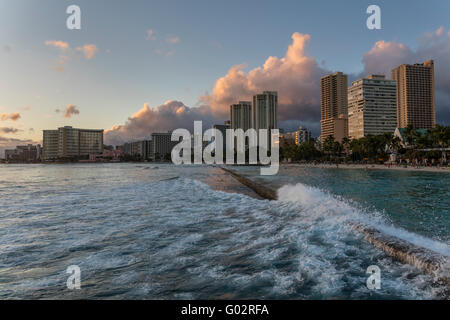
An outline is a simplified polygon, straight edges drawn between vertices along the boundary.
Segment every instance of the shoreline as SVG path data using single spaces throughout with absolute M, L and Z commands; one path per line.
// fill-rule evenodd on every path
M 402 166 L 393 165 L 389 167 L 385 165 L 375 164 L 339 164 L 338 166 L 335 164 L 314 164 L 292 163 L 281 163 L 281 166 L 291 167 L 309 168 L 332 169 L 355 169 L 371 171 L 381 170 L 394 171 L 401 171 L 424 172 L 429 172 L 450 173 L 450 168 L 446 167 L 436 168 L 438 167 L 418 167 L 418 168 L 410 166 L 406 168 Z

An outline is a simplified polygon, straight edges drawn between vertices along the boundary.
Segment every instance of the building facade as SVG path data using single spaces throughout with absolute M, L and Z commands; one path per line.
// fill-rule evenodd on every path
M 434 61 L 430 60 L 422 63 L 412 65 L 404 64 L 399 66 L 392 71 L 392 79 L 397 81 L 397 88 L 396 92 L 397 104 L 397 119 L 398 127 L 404 128 L 411 124 L 417 129 L 428 129 L 434 127 L 436 123 L 435 96 L 434 91 Z
M 348 77 L 341 72 L 338 72 L 321 77 L 321 137 L 322 141 L 331 135 L 335 140 L 339 141 L 348 136 L 348 108 L 347 91 Z
M 278 95 L 276 91 L 265 91 L 261 94 L 257 94 L 253 96 L 253 108 L 252 112 L 253 124 L 253 128 L 257 130 L 262 129 L 278 129 L 278 120 L 277 116 L 278 102 Z
M 179 143 L 176 141 L 171 141 L 172 132 L 168 132 L 166 133 L 151 133 L 152 140 L 150 145 L 149 158 L 154 161 L 165 160 L 171 160 L 171 153 L 174 146 Z
M 22 146 L 18 146 L 14 149 L 9 150 L 5 150 L 5 160 L 11 162 L 35 162 L 40 161 L 41 157 L 41 147 L 38 143 L 38 145 L 33 145 L 30 144 Z
M 59 136 L 59 131 L 57 130 L 43 130 L 43 152 L 42 159 L 45 160 L 53 160 L 58 158 Z
M 348 87 L 348 134 L 350 139 L 358 139 L 368 135 L 368 134 L 377 135 L 389 132 L 394 133 L 397 123 L 396 85 L 396 81 L 392 80 L 387 80 L 384 75 L 372 75 L 365 78 L 357 80 L 352 82 L 352 86 Z
M 311 138 L 311 132 L 309 131 L 305 128 L 301 126 L 300 128 L 299 126 L 299 130 L 295 131 L 294 134 L 295 140 L 295 144 L 299 146 L 300 145 L 304 143 L 309 142 Z
M 103 130 L 83 129 L 79 129 L 66 126 L 67 127 L 62 127 L 57 130 L 43 130 L 43 160 L 47 160 L 66 159 L 70 158 L 74 159 L 78 158 L 89 157 L 89 154 L 103 153 Z
M 252 106 L 251 102 L 247 101 L 240 101 L 238 104 L 234 104 L 230 106 L 231 129 L 243 129 L 245 133 L 249 128 L 253 127 L 252 126 Z

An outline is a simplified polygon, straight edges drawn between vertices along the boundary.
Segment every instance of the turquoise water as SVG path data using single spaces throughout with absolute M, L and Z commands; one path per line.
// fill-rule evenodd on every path
M 283 166 L 277 176 L 260 176 L 257 168 L 248 168 L 236 167 L 232 169 L 248 174 L 254 178 L 277 188 L 287 184 L 301 183 L 318 188 L 335 196 L 345 199 L 362 210 L 369 212 L 378 212 L 388 221 L 411 232 L 446 243 L 450 245 L 450 174 L 446 173 L 387 170 L 375 170 L 303 168 L 295 166 Z
M 280 187 L 280 200 L 274 201 L 255 199 L 221 170 L 213 167 L 122 163 L 118 164 L 27 165 L 0 165 L 0 298 L 63 299 L 394 299 L 431 299 L 447 297 L 448 292 L 434 285 L 432 277 L 419 272 L 413 267 L 395 261 L 366 242 L 348 225 L 349 221 L 364 221 L 445 254 L 449 253 L 448 202 L 448 176 L 438 175 L 350 171 L 282 169 L 278 177 L 258 178 L 271 185 Z M 382 272 L 381 290 L 373 291 L 366 288 L 367 268 L 372 265 L 378 265 Z M 72 265 L 80 266 L 81 273 L 81 290 L 68 290 L 66 268 Z M 255 169 L 239 168 L 250 174 Z

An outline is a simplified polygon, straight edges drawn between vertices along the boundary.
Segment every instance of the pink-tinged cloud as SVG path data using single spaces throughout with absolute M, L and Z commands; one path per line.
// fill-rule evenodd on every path
M 153 132 L 184 128 L 191 130 L 194 120 L 203 120 L 206 124 L 221 123 L 229 118 L 229 105 L 240 100 L 250 100 L 254 94 L 267 90 L 278 91 L 280 127 L 292 129 L 301 124 L 312 130 L 316 135 L 320 134 L 320 77 L 333 71 L 327 70 L 319 66 L 315 58 L 308 56 L 307 50 L 311 37 L 306 34 L 296 33 L 292 34 L 292 42 L 283 58 L 269 56 L 263 65 L 246 72 L 246 65 L 242 64 L 232 67 L 225 76 L 216 80 L 212 93 L 199 97 L 199 108 L 189 108 L 181 102 L 172 100 L 156 108 L 151 108 L 147 105 L 131 118 L 123 125 L 115 126 L 105 134 L 105 140 L 112 144 L 147 138 Z M 438 122 L 450 122 L 450 32 L 441 27 L 434 32 L 422 36 L 417 49 L 413 50 L 400 42 L 377 41 L 368 53 L 363 54 L 364 71 L 358 75 L 350 75 L 351 78 L 363 77 L 368 74 L 385 74 L 390 78 L 391 70 L 401 64 L 422 62 L 431 59 L 435 60 L 436 99 Z
M 232 67 L 225 76 L 216 81 L 212 94 L 208 94 L 199 98 L 203 103 L 211 107 L 214 113 L 222 117 L 228 117 L 229 105 L 240 100 L 251 100 L 253 95 L 267 90 L 278 91 L 279 103 L 279 120 L 296 120 L 307 121 L 312 119 L 317 120 L 320 115 L 319 101 L 320 77 L 327 72 L 320 68 L 315 58 L 309 57 L 307 53 L 307 48 L 311 38 L 309 34 L 301 34 L 296 32 L 292 36 L 292 41 L 284 57 L 280 58 L 272 56 L 268 57 L 263 66 L 250 70 L 247 74 L 244 70 L 247 66 L 243 64 Z
M 364 74 L 384 74 L 391 79 L 391 70 L 402 64 L 409 64 L 420 63 L 432 59 L 435 63 L 435 78 L 436 98 L 437 120 L 439 122 L 444 121 L 450 123 L 450 31 L 441 27 L 431 33 L 426 33 L 419 38 L 418 47 L 414 50 L 404 44 L 396 42 L 379 41 L 373 46 L 369 52 L 363 55 L 364 70 Z
M 69 49 L 69 47 L 70 47 L 68 43 L 63 41 L 57 40 L 48 40 L 44 43 L 48 46 L 50 46 L 54 47 L 63 51 Z
M 173 36 L 175 37 L 168 37 L 166 40 L 167 42 L 172 44 L 176 44 L 180 42 L 180 38 L 177 36 Z
M 89 60 L 94 58 L 94 57 L 98 50 L 97 46 L 93 44 L 87 44 L 76 48 L 76 50 L 82 52 L 85 58 Z
M 0 114 L 0 120 L 5 121 L 9 120 L 14 121 L 16 121 L 20 119 L 21 117 L 20 113 L 11 113 L 9 114 L 4 113 Z
M 148 139 L 152 132 L 165 132 L 179 128 L 185 128 L 192 131 L 193 123 L 196 120 L 203 120 L 203 124 L 204 128 L 210 127 L 214 123 L 223 123 L 216 119 L 208 107 L 197 107 L 191 108 L 178 101 L 171 100 L 157 107 L 151 108 L 147 103 L 136 113 L 128 119 L 124 125 L 117 125 L 110 129 L 105 131 L 105 144 L 119 145 L 125 142 Z
M 80 112 L 75 105 L 68 105 L 65 110 L 64 118 L 70 118 L 74 115 L 78 115 Z M 57 109 L 57 112 L 59 112 L 59 109 Z

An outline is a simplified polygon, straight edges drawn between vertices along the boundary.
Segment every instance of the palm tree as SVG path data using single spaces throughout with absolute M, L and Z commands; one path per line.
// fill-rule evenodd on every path
M 412 148 L 414 148 L 416 137 L 417 139 L 417 133 L 412 124 L 408 124 L 406 128 L 405 137 L 408 144 Z
M 344 137 L 341 142 L 342 146 L 346 156 L 348 155 L 348 152 L 350 148 L 350 144 L 351 142 L 349 138 L 348 137 Z
M 335 141 L 334 136 L 330 135 L 324 140 L 323 147 L 324 151 L 330 156 L 330 155 L 333 151 L 334 143 Z

